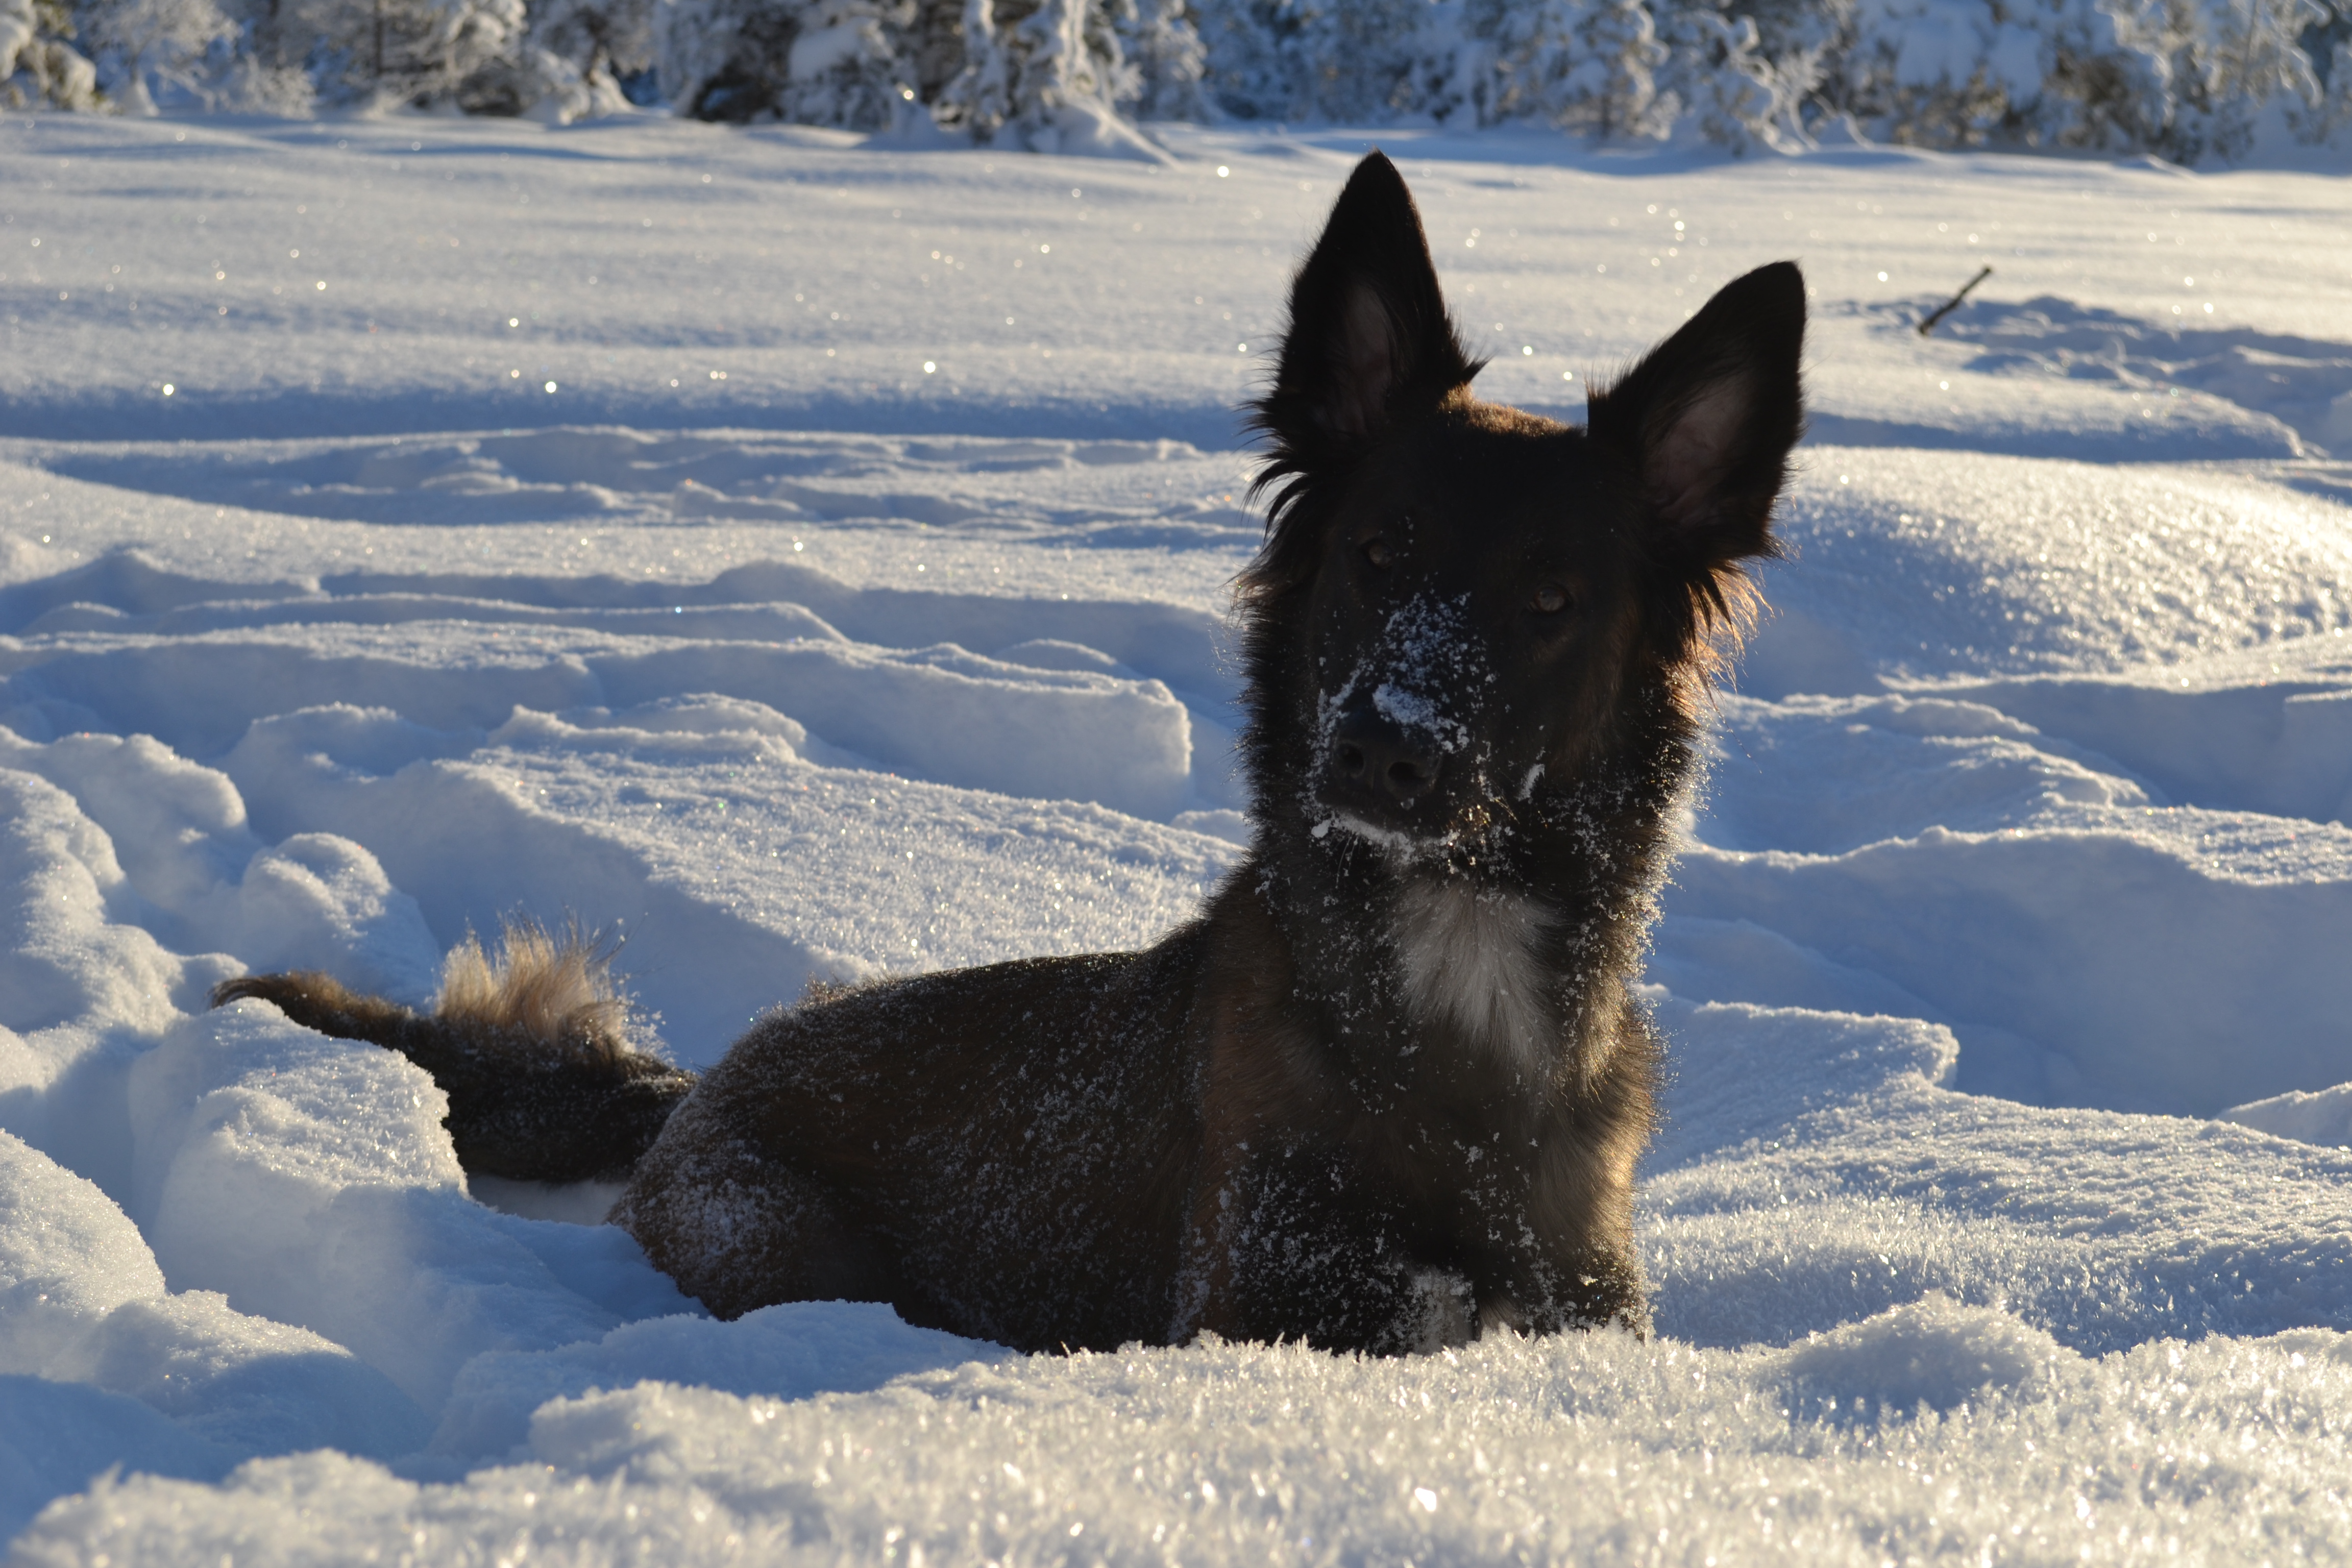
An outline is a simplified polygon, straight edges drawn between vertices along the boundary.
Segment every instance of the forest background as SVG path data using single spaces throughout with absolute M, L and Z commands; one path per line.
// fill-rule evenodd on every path
M 1601 142 L 1712 143 L 1739 153 L 1854 142 L 2156 156 L 2181 164 L 2321 159 L 2352 142 L 2352 0 L 0 0 L 0 107 L 299 117 L 406 108 L 552 120 L 661 110 L 706 120 L 785 122 L 1054 152 L 1156 156 L 1151 121 L 1543 126 Z

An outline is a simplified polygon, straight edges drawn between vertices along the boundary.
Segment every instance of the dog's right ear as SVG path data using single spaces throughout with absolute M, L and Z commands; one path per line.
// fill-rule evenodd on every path
M 1360 163 L 1337 203 L 1319 240 L 1296 278 L 1276 385 L 1257 403 L 1255 424 L 1276 437 L 1276 464 L 1283 470 L 1307 474 L 1356 450 L 1401 413 L 1417 405 L 1432 405 L 1473 377 L 1481 364 L 1470 359 L 1452 327 L 1412 195 L 1391 162 L 1376 151 Z
M 1783 261 L 1758 268 L 1724 286 L 1700 310 L 1617 383 L 1591 398 L 1588 428 L 1630 458 L 1650 521 L 1650 552 L 1685 580 L 1698 581 L 1747 559 L 1776 552 L 1769 531 L 1771 509 L 1788 479 L 1788 458 L 1803 428 L 1801 364 L 1807 311 L 1805 284 L 1796 264 Z

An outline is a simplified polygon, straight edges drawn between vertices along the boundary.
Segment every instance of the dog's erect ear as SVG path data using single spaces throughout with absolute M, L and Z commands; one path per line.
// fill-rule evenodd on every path
M 1339 197 L 1318 244 L 1294 280 L 1289 321 L 1276 385 L 1257 405 L 1257 422 L 1304 468 L 1360 443 L 1415 402 L 1433 404 L 1477 373 L 1451 325 L 1412 197 L 1393 164 L 1377 151 L 1360 162 Z
M 1786 481 L 1788 455 L 1803 429 L 1800 365 L 1805 321 L 1805 288 L 1797 265 L 1783 261 L 1759 268 L 1727 284 L 1690 321 L 1590 405 L 1590 431 L 1630 456 L 1637 472 L 1654 555 L 1694 575 L 1774 550 L 1769 531 L 1770 509 Z

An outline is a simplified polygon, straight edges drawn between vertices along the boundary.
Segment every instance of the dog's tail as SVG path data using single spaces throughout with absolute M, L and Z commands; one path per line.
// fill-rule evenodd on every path
M 645 1051 L 631 1038 L 629 1005 L 610 974 L 611 950 L 574 928 L 559 939 L 527 920 L 506 924 L 498 958 L 490 960 L 472 935 L 446 956 L 440 993 L 429 1015 L 352 991 L 324 973 L 303 972 L 247 976 L 224 982 L 211 994 L 214 1006 L 247 996 L 274 1003 L 293 1022 L 331 1036 L 372 1043 L 400 1052 L 428 1072 L 449 1098 L 448 1127 L 461 1164 L 470 1173 L 548 1183 L 623 1178 L 654 1140 L 698 1078 Z

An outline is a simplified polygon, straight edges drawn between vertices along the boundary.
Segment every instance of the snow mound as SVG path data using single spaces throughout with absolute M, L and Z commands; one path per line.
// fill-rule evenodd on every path
M 1800 1400 L 1816 1401 L 1826 1413 L 1843 1407 L 1859 1420 L 1875 1406 L 1906 1414 L 1922 1407 L 1939 1412 L 1990 1399 L 2044 1400 L 2070 1391 L 2084 1361 L 2046 1335 L 1996 1310 L 1965 1308 L 1937 1293 L 1830 1332 L 1810 1335 L 1785 1358 L 1786 1373 Z
M 2292 1091 L 2230 1108 L 2220 1113 L 2221 1119 L 2278 1136 L 2310 1143 L 2340 1147 L 2352 1143 L 2352 1083 L 2315 1092 Z
M 0 1133 L 0 1369 L 8 1373 L 37 1373 L 71 1363 L 81 1341 L 111 1310 L 129 1300 L 164 1294 L 164 1279 L 135 1226 L 96 1186 L 6 1134 Z
M 239 1312 L 218 1292 L 172 1289 L 137 1227 L 103 1192 L 13 1137 L 0 1132 L 0 1371 L 12 1389 L 9 1424 L 0 1439 L 26 1458 L 25 1477 L 71 1481 L 61 1466 L 87 1452 L 77 1439 L 53 1450 L 41 1439 L 41 1421 L 64 1412 L 89 1411 L 125 1446 L 120 1455 L 159 1464 L 164 1474 L 221 1473 L 240 1455 L 289 1452 L 324 1446 L 382 1458 L 412 1451 L 425 1436 L 422 1414 L 367 1363 L 328 1338 L 281 1321 Z M 28 1493 L 15 1500 L 25 1517 L 47 1497 Z M 41 1392 L 54 1384 L 73 1384 L 86 1393 Z

